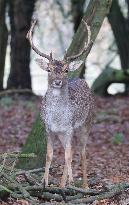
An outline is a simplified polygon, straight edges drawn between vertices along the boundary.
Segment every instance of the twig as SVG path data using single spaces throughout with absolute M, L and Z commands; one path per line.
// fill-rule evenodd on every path
M 0 93 L 0 97 L 7 95 L 13 94 L 17 94 L 17 93 L 21 94 L 24 93 L 33 94 L 32 90 L 28 89 L 12 89 L 10 90 L 1 91 Z
M 21 170 L 16 172 L 15 175 L 21 175 L 24 174 L 22 175 L 27 174 L 32 174 L 30 173 L 34 174 L 32 173 L 44 172 L 45 170 L 44 166 L 43 168 L 41 168 L 29 170 L 25 171 L 27 170 Z M 54 166 L 50 168 L 50 172 L 51 171 L 54 169 L 60 167 L 58 166 Z
M 77 194 L 73 196 L 67 196 L 67 199 L 66 197 L 67 201 L 70 201 L 82 198 L 84 196 L 80 193 Z
M 7 155 L 7 153 L 5 153 L 3 157 L 3 161 L 1 166 L 0 167 L 0 171 L 1 173 L 3 169 L 4 169 L 6 161 Z
M 60 190 L 62 190 L 64 193 L 69 194 L 71 193 L 74 194 L 76 193 L 73 191 L 71 191 L 66 188 L 51 187 L 45 187 L 45 189 L 43 185 L 38 186 L 34 185 L 36 186 L 27 186 L 26 189 L 28 191 L 40 191 L 49 192 L 55 194 L 60 194 Z
M 99 191 L 98 190 L 90 189 L 84 190 L 84 189 L 72 186 L 68 186 L 67 188 L 71 190 L 73 190 L 77 192 L 82 193 L 84 195 L 96 195 L 101 193 L 104 192 L 103 190 Z
M 5 154 L 0 154 L 0 158 L 4 158 L 2 159 L 9 158 L 34 158 L 38 156 L 33 153 L 3 153 Z
M 77 200 L 70 201 L 74 204 L 85 203 L 85 204 L 94 202 L 96 200 L 109 199 L 119 194 L 123 191 L 125 191 L 128 187 L 129 189 L 129 184 L 120 184 L 113 186 L 110 190 L 110 191 L 94 196 L 91 196 L 87 198 L 75 199 Z
M 80 188 L 72 186 L 69 186 L 65 188 L 53 187 L 44 187 L 43 184 L 38 184 L 33 178 L 30 174 L 32 173 L 36 173 L 40 171 L 42 171 L 42 169 L 33 169 L 35 170 L 23 171 L 22 170 L 22 174 L 24 174 L 26 178 L 26 180 L 30 185 L 26 184 L 22 185 L 24 184 L 19 183 L 15 180 L 15 176 L 16 178 L 18 172 L 14 173 L 14 175 L 10 176 L 11 175 L 8 176 L 3 170 L 1 174 L 0 173 L 1 177 L 5 178 L 7 182 L 3 184 L 5 188 L 5 184 L 7 184 L 6 186 L 10 191 L 10 195 L 14 198 L 23 198 L 27 200 L 32 204 L 36 204 L 36 200 L 32 197 L 40 198 L 46 200 L 50 200 L 48 201 L 54 200 L 58 202 L 64 201 L 68 203 L 67 204 L 71 205 L 72 204 L 81 204 L 81 203 L 85 204 L 94 202 L 96 200 L 109 199 L 123 192 L 127 189 L 129 188 L 129 184 L 125 183 L 115 185 L 111 186 L 108 190 L 106 190 L 102 188 L 102 190 L 96 190 L 92 189 L 84 190 Z M 1 190 L 0 193 L 1 195 Z
M 19 194 L 16 193 L 8 188 L 4 187 L 6 186 L 0 185 L 0 198 L 5 198 L 5 196 L 8 197 L 10 196 L 16 199 L 21 198 L 23 198 L 23 195 Z
M 54 200 L 58 202 L 61 202 L 63 199 L 61 195 L 57 194 L 53 194 L 48 192 L 44 192 L 42 196 L 40 197 L 46 200 Z M 68 196 L 66 201 L 64 202 L 72 201 L 73 200 L 80 199 L 82 196 L 82 194 L 78 194 L 73 196 Z
M 39 169 L 27 170 L 28 171 L 24 170 L 18 171 L 14 174 L 17 175 L 21 175 L 33 173 L 43 172 L 45 169 L 43 168 L 37 168 Z
M 41 196 L 42 199 L 49 200 L 54 200 L 58 202 L 61 202 L 62 200 L 62 196 L 58 194 L 53 194 L 48 192 L 44 192 Z
M 22 195 L 22 198 L 29 199 L 32 201 L 35 200 L 30 196 L 29 191 L 28 193 L 24 187 L 23 189 L 23 186 L 17 182 L 17 181 L 13 179 L 5 173 L 3 173 L 3 176 L 4 178 L 12 183 L 14 183 L 17 188 L 18 188 Z
M 39 187 L 40 184 L 36 182 L 36 181 L 33 177 L 26 173 L 25 172 L 24 176 L 27 182 L 31 185 L 38 185 Z

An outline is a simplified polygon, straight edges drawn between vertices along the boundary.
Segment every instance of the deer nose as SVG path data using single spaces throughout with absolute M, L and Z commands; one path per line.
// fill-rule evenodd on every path
M 57 87 L 61 87 L 62 85 L 62 81 L 60 80 L 56 80 L 53 82 L 53 86 Z
M 62 84 L 62 81 L 60 80 L 56 80 L 55 83 L 57 86 Z

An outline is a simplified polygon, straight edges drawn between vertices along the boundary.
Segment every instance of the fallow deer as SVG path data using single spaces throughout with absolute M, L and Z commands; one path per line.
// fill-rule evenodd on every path
M 49 170 L 53 156 L 53 146 L 54 142 L 57 138 L 54 137 L 58 135 L 59 141 L 60 140 L 65 151 L 65 164 L 60 186 L 65 187 L 68 178 L 69 183 L 73 182 L 71 162 L 72 162 L 72 151 L 71 153 L 72 145 L 72 140 L 77 132 L 78 133 L 78 137 L 81 144 L 82 169 L 83 175 L 83 188 L 88 188 L 87 178 L 86 161 L 86 148 L 87 140 L 90 130 L 92 122 L 94 110 L 94 100 L 91 92 L 85 80 L 77 78 L 69 79 L 68 75 L 69 71 L 74 71 L 80 67 L 82 61 L 77 61 L 76 59 L 86 52 L 92 42 L 91 39 L 91 33 L 90 28 L 84 20 L 82 20 L 87 30 L 88 34 L 87 42 L 79 53 L 73 56 L 67 57 L 67 56 L 62 60 L 57 60 L 53 58 L 52 52 L 48 55 L 38 50 L 36 46 L 33 43 L 32 36 L 36 20 L 32 24 L 30 29 L 27 35 L 27 37 L 33 50 L 39 55 L 44 58 L 48 60 L 46 63 L 43 59 L 36 59 L 36 61 L 40 67 L 44 70 L 48 72 L 48 88 L 46 94 L 43 98 L 41 109 L 41 116 L 46 128 L 47 138 L 47 147 L 46 162 L 45 173 L 43 179 L 47 187 L 48 183 Z

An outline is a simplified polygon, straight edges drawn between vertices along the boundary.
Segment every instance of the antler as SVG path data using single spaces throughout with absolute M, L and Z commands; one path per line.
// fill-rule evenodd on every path
M 52 59 L 52 53 L 49 54 L 51 55 L 48 55 L 44 53 L 43 53 L 37 49 L 35 45 L 33 43 L 32 36 L 34 28 L 37 22 L 37 20 L 34 20 L 32 23 L 31 27 L 26 36 L 26 37 L 29 41 L 32 48 L 37 54 L 43 57 L 48 59 L 50 62 Z
M 86 52 L 89 47 L 90 47 L 91 43 L 93 43 L 93 41 L 91 41 L 91 33 L 90 26 L 88 26 L 88 25 L 82 18 L 82 21 L 85 25 L 88 33 L 87 42 L 87 44 L 85 41 L 85 44 L 83 48 L 81 49 L 80 53 L 77 54 L 69 57 L 66 56 L 65 59 L 68 61 L 72 61 L 79 57 L 84 53 Z

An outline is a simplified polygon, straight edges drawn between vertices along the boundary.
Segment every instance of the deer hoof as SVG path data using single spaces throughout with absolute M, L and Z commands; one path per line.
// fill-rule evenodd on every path
M 43 177 L 43 179 L 41 181 L 44 187 L 44 188 L 48 186 L 48 180 Z
M 83 183 L 82 188 L 86 190 L 90 188 L 89 187 L 88 184 L 84 184 Z

